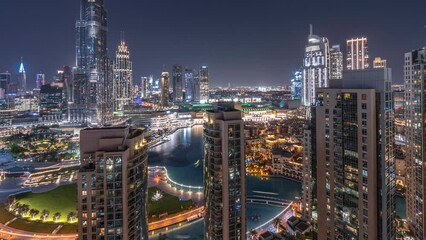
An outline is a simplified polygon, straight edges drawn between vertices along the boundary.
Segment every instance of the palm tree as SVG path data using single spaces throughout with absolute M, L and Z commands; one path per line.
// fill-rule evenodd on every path
M 281 220 L 278 216 L 277 218 L 273 219 L 273 223 L 274 227 L 278 230 L 276 231 L 279 232 L 279 229 L 282 221 Z
M 14 206 L 16 203 L 16 198 L 13 196 L 9 197 L 7 200 L 7 204 L 6 204 L 8 208 L 9 211 L 12 211 L 14 207 Z
M 47 217 L 48 217 L 50 212 L 48 210 L 44 209 L 41 214 L 40 218 L 44 220 L 42 221 L 45 222 Z
M 250 240 L 257 240 L 258 238 L 258 234 L 257 236 L 258 232 L 254 229 L 253 228 L 250 232 Z
M 57 223 L 61 215 L 59 212 L 57 212 L 53 215 L 53 219 L 55 223 Z
M 35 209 L 31 209 L 30 211 L 30 215 L 33 221 L 34 219 L 35 221 L 35 216 L 40 213 L 39 212 L 39 211 Z
M 28 213 L 29 209 L 30 211 L 29 205 L 25 204 L 23 204 L 22 206 L 21 204 L 20 213 L 22 216 L 23 218 L 24 216 L 24 215 Z
M 70 212 L 68 215 L 68 220 L 69 222 L 73 222 L 75 218 L 75 213 L 74 212 Z

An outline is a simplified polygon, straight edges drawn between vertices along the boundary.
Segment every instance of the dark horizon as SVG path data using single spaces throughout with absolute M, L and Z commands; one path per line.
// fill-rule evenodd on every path
M 194 0 L 178 1 L 162 0 L 145 2 L 126 0 L 115 1 L 106 0 L 109 28 L 108 39 L 109 57 L 113 60 L 120 37 L 120 31 L 125 31 L 125 38 L 130 50 L 134 71 L 134 83 L 140 84 L 140 77 L 152 74 L 158 79 L 164 65 L 169 72 L 173 64 L 179 64 L 190 67 L 209 66 L 212 86 L 226 86 L 230 81 L 233 86 L 288 85 L 294 71 L 302 65 L 303 54 L 309 31 L 309 23 L 314 24 L 314 34 L 327 37 L 331 45 L 340 44 L 345 55 L 346 39 L 359 36 L 367 36 L 369 41 L 370 62 L 377 56 L 388 60 L 388 66 L 393 69 L 393 83 L 403 83 L 403 53 L 425 46 L 426 39 L 425 18 L 421 10 L 426 8 L 426 1 L 399 3 L 380 1 L 371 2 L 366 0 L 350 3 L 331 0 L 326 4 L 316 1 L 302 1 L 292 0 L 284 2 L 276 0 L 266 1 L 198 1 Z M 35 85 L 35 75 L 40 72 L 46 73 L 46 80 L 50 81 L 56 70 L 65 65 L 75 65 L 75 23 L 79 15 L 79 1 L 41 1 L 15 0 L 1 2 L 0 13 L 0 25 L 3 32 L 0 36 L 1 48 L 0 71 L 10 70 L 15 82 L 21 56 L 24 57 L 29 89 Z

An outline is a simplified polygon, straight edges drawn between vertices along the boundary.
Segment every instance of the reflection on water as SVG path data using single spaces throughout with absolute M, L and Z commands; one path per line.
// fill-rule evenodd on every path
M 194 126 L 196 127 L 182 129 L 171 135 L 169 141 L 154 148 L 149 151 L 149 166 L 164 166 L 168 169 L 168 173 L 172 179 L 180 183 L 188 185 L 199 186 L 203 186 L 203 147 L 202 138 L 203 130 L 202 126 Z M 282 198 L 290 200 L 300 197 L 301 183 L 282 178 L 269 178 L 265 180 L 252 176 L 247 176 L 247 196 L 259 195 L 258 191 L 273 193 L 272 197 Z M 247 216 L 255 215 L 260 216 L 258 222 L 247 219 L 247 229 L 251 229 L 260 225 L 280 212 L 282 208 L 264 205 L 254 204 L 247 204 Z M 176 239 L 180 236 L 191 236 L 187 239 L 204 239 L 204 234 L 203 221 L 198 221 L 179 230 L 167 233 L 170 239 Z

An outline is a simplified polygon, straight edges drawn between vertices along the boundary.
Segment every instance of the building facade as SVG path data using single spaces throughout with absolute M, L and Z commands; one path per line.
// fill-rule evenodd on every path
M 308 38 L 308 43 L 305 48 L 305 54 L 303 64 L 303 84 L 302 101 L 302 105 L 306 106 L 310 106 L 315 104 L 315 92 L 317 88 L 328 87 L 329 82 L 330 70 L 330 55 L 329 42 L 327 38 L 317 36 L 312 34 L 312 27 L 310 34 Z
M 3 72 L 5 73 L 0 73 L 0 88 L 4 90 L 4 94 L 7 95 L 9 92 L 9 87 L 11 83 L 11 73 L 7 72 Z
M 315 198 L 311 202 L 316 203 L 315 223 L 314 229 L 318 239 L 395 239 L 395 177 L 393 119 L 391 83 L 391 69 L 376 69 L 349 71 L 344 73 L 344 80 L 340 83 L 332 84 L 329 89 L 317 89 L 317 96 L 318 101 L 314 109 L 315 113 L 313 118 L 315 135 L 324 137 L 318 137 L 310 143 L 315 146 L 315 166 L 310 167 L 317 172 L 313 174 L 316 178 L 315 184 L 304 185 L 303 191 L 313 191 Z
M 405 54 L 404 63 L 405 99 L 404 112 L 405 124 L 406 150 L 405 154 L 406 168 L 406 200 L 407 222 L 416 239 L 426 239 L 426 218 L 425 214 L 426 204 L 426 191 L 424 183 L 426 179 L 426 171 L 424 166 L 425 162 L 425 152 L 426 148 L 424 144 L 425 140 L 426 126 L 424 120 L 426 108 L 424 104 L 426 97 L 425 91 L 426 87 L 426 48 L 415 50 Z
M 183 92 L 184 88 L 183 75 L 183 70 L 182 66 L 178 65 L 174 65 L 172 68 L 172 87 L 173 91 L 172 98 L 174 103 L 179 103 L 183 102 Z
M 368 43 L 367 38 L 363 37 L 359 37 L 361 38 L 356 38 L 348 39 L 347 42 L 347 70 L 359 70 L 369 68 L 369 62 Z
M 379 58 L 381 57 L 376 57 L 373 62 L 373 68 L 386 68 L 387 66 L 387 60 L 385 59 Z
M 42 85 L 40 91 L 40 107 L 39 111 L 40 117 L 44 120 L 53 120 L 58 121 L 67 119 L 67 107 L 68 105 L 65 84 L 62 80 L 62 82 L 53 82 L 49 84 Z
M 233 240 L 246 240 L 246 196 L 244 140 L 244 126 L 240 110 L 236 110 L 233 103 L 227 104 L 218 104 L 214 110 L 207 111 L 205 115 L 204 130 L 204 196 L 205 208 L 204 225 L 205 239 L 212 240 L 220 240 L 224 239 Z
M 199 71 L 199 76 L 200 94 L 200 102 L 204 103 L 209 101 L 209 71 L 207 66 L 202 66 Z
M 161 106 L 166 107 L 169 105 L 169 73 L 167 72 L 162 72 L 161 79 L 161 103 L 160 101 Z
M 147 146 L 143 136 L 143 129 L 131 129 L 127 127 L 118 127 L 114 128 L 93 128 L 80 130 L 80 141 L 81 167 L 77 177 L 78 187 L 78 236 L 80 240 L 125 239 L 148 239 L 147 216 L 147 180 L 148 176 L 147 163 Z
M 132 62 L 130 58 L 130 52 L 123 38 L 116 52 L 116 57 L 114 63 L 114 68 L 113 93 L 113 105 L 114 111 L 123 111 L 125 106 L 131 105 L 132 99 L 132 95 L 133 75 Z
M 292 78 L 291 81 L 291 98 L 294 100 L 300 100 L 302 99 L 303 83 L 303 73 L 300 71 L 296 71 L 294 74 L 293 80 Z
M 80 18 L 76 23 L 76 71 L 73 79 L 78 82 L 74 87 L 74 91 L 79 95 L 74 99 L 72 109 L 72 117 L 75 121 L 98 125 L 105 124 L 112 114 L 112 86 L 113 78 L 111 61 L 107 58 L 107 15 L 103 0 L 80 0 Z
M 343 54 L 340 49 L 340 45 L 333 45 L 330 49 L 330 79 L 342 79 L 343 65 Z

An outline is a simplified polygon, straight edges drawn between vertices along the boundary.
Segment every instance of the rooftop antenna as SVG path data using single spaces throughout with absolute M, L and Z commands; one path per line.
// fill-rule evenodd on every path
M 313 35 L 313 26 L 314 25 L 310 24 L 310 35 Z
M 124 31 L 121 31 L 121 44 L 124 44 Z

